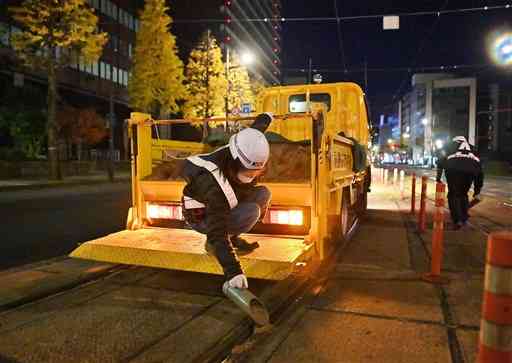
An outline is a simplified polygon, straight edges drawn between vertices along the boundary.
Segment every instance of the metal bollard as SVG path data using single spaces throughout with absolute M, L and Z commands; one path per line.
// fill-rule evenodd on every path
M 404 198 L 405 178 L 405 172 L 406 171 L 402 170 L 400 172 L 400 192 L 402 200 Z
M 416 193 L 416 175 L 414 172 L 412 175 L 412 183 L 411 188 L 412 192 L 411 199 L 411 214 L 415 215 L 415 211 Z
M 256 324 L 260 326 L 266 326 L 269 322 L 269 315 L 267 310 L 262 302 L 253 294 L 247 289 L 241 289 L 230 287 L 227 280 L 223 285 L 222 289 L 224 294 L 233 302 L 245 313 L 251 317 Z
M 489 235 L 488 239 L 482 314 L 479 343 L 479 349 L 477 363 L 504 362 L 512 362 L 512 232 L 496 232 Z
M 393 185 L 397 185 L 398 179 L 398 169 L 396 168 L 394 168 L 393 175 Z
M 420 204 L 420 208 L 418 216 L 418 231 L 420 232 L 424 232 L 426 228 L 426 207 L 427 191 L 427 187 L 428 179 L 426 176 L 422 176 L 421 180 L 422 184 L 421 189 Z
M 435 210 L 433 218 L 432 248 L 431 259 L 431 272 L 423 276 L 423 280 L 433 283 L 445 283 L 449 280 L 441 278 L 441 270 L 443 253 L 444 233 L 444 217 L 445 195 L 445 183 L 436 183 L 436 189 Z

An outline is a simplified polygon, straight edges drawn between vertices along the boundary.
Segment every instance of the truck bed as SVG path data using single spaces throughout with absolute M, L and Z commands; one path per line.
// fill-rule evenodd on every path
M 311 175 L 311 161 L 310 146 L 302 143 L 280 143 L 278 144 L 271 144 L 271 152 L 269 161 L 264 175 L 260 179 L 261 182 L 277 183 L 279 182 L 290 183 L 309 183 Z M 181 180 L 180 176 L 183 159 L 170 159 L 172 160 L 161 161 L 153 165 L 152 174 L 143 179 L 150 181 Z

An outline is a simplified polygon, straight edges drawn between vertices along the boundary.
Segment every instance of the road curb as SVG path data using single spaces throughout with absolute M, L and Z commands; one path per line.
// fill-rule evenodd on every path
M 71 181 L 67 181 L 51 183 L 46 183 L 26 185 L 0 186 L 0 193 L 5 192 L 14 191 L 31 190 L 52 189 L 69 187 L 73 186 L 110 184 L 114 184 L 129 183 L 132 178 L 119 178 L 111 182 L 108 180 L 89 180 Z

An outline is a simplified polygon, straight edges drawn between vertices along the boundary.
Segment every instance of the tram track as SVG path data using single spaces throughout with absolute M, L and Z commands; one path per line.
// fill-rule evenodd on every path
M 168 360 L 175 354 L 181 358 L 174 361 L 207 362 L 220 362 L 230 355 L 233 348 L 251 337 L 256 329 L 252 320 L 242 314 L 221 292 L 222 277 L 202 274 L 115 265 L 107 272 L 88 280 L 63 286 L 57 290 L 52 290 L 43 295 L 34 296 L 4 307 L 0 313 L 0 348 L 0 361 L 7 359 L 18 362 L 33 361 L 34 356 L 47 356 L 46 348 L 50 345 L 52 330 L 56 325 L 63 325 L 61 329 L 68 329 L 72 336 L 88 335 L 92 325 L 102 326 L 112 319 L 107 316 L 83 323 L 84 329 L 74 323 L 68 314 L 70 310 L 77 310 L 79 315 L 91 315 L 99 308 L 101 316 L 109 309 L 113 316 L 125 316 L 123 312 L 130 309 L 141 310 L 143 314 L 151 311 L 168 309 L 168 313 L 179 315 L 179 309 L 187 309 L 191 302 L 204 300 L 196 310 L 174 326 L 155 332 L 139 346 L 135 344 L 132 351 L 119 352 L 115 351 L 101 357 L 94 357 L 104 361 L 135 362 L 153 360 L 146 358 L 162 354 L 162 346 L 175 339 L 186 341 L 186 335 L 194 332 L 194 325 L 200 327 L 210 319 L 209 328 L 219 334 L 206 334 L 198 328 L 196 339 L 205 336 L 205 344 L 195 353 L 169 351 Z M 312 262 L 283 281 L 275 282 L 256 280 L 250 281 L 251 287 L 267 306 L 272 321 L 276 321 L 284 311 L 303 295 L 320 265 Z M 17 349 L 8 343 L 13 337 L 22 338 L 35 332 L 44 339 L 22 349 Z M 79 338 L 64 348 L 55 343 L 54 350 L 82 350 Z M 55 354 L 50 361 L 69 361 L 66 357 Z M 115 347 L 122 343 L 114 336 L 107 344 Z M 76 362 L 92 360 L 88 355 L 75 357 Z M 166 276 L 180 280 L 175 283 L 166 283 Z M 178 296 L 178 303 L 168 296 Z M 128 320 L 119 325 L 132 325 Z M 134 311 L 133 324 L 138 320 Z M 145 322 L 138 322 L 142 327 Z

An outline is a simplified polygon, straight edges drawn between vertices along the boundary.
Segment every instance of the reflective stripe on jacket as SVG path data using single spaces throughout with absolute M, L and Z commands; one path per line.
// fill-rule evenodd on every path
M 187 158 L 188 161 L 197 166 L 205 169 L 209 171 L 214 178 L 223 192 L 229 205 L 231 209 L 235 208 L 238 204 L 238 200 L 234 191 L 231 185 L 227 179 L 222 173 L 219 168 L 216 164 L 210 161 L 205 160 L 199 156 L 194 156 Z

